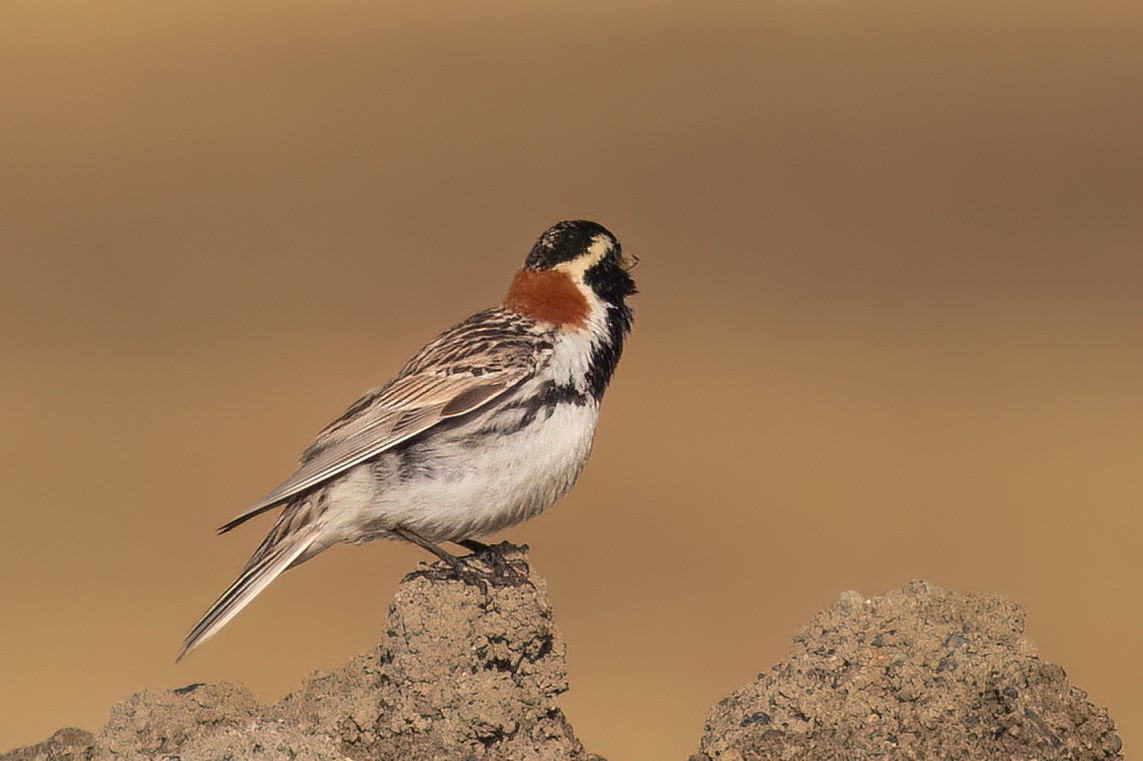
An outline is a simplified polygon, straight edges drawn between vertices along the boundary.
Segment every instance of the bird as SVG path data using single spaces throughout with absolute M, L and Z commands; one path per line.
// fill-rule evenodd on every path
M 262 500 L 218 529 L 223 535 L 262 513 L 281 508 L 279 517 L 238 576 L 186 636 L 176 661 L 217 633 L 283 572 L 304 563 L 335 544 L 390 539 L 415 543 L 461 571 L 461 560 L 439 546 L 451 542 L 475 551 L 487 548 L 476 539 L 537 516 L 569 493 L 589 458 L 604 393 L 611 381 L 633 323 L 633 312 L 626 299 L 638 293 L 631 271 L 639 259 L 624 252 L 617 237 L 601 224 L 587 220 L 564 220 L 550 227 L 538 238 L 515 275 L 501 304 L 472 315 L 429 342 L 386 384 L 365 394 L 320 432 L 301 456 L 298 470 Z

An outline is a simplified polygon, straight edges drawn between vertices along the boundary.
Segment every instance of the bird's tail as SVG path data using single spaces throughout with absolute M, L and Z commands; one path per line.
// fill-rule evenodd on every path
M 253 555 L 240 575 L 189 632 L 177 657 L 176 662 L 219 631 L 286 569 L 311 557 L 324 547 L 314 545 L 320 531 L 317 521 L 301 519 L 299 513 L 308 513 L 308 503 L 289 506 Z

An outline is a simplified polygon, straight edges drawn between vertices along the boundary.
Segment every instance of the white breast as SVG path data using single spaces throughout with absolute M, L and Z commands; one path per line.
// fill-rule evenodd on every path
M 497 419 L 491 412 L 477 416 L 470 422 L 418 442 L 416 456 L 423 467 L 403 472 L 400 452 L 388 452 L 346 474 L 348 481 L 358 485 L 367 480 L 372 487 L 367 497 L 359 488 L 341 490 L 347 499 L 335 507 L 345 541 L 361 541 L 384 536 L 395 526 L 407 528 L 434 542 L 472 538 L 497 531 L 535 516 L 555 503 L 571 489 L 589 457 L 599 410 L 595 403 L 581 404 L 563 403 L 537 413 L 531 423 L 511 433 L 479 432 Z M 521 408 L 505 414 L 509 419 L 496 422 L 516 423 L 525 412 Z
M 561 385 L 574 385 L 579 391 L 587 391 L 587 374 L 594 349 L 607 337 L 607 308 L 586 286 L 580 285 L 585 294 L 590 310 L 586 325 L 578 330 L 563 332 L 555 340 L 552 355 L 548 367 L 549 378 Z

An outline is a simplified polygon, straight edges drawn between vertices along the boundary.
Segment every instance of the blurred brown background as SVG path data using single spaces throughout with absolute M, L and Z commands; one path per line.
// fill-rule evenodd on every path
M 396 581 L 427 555 L 396 544 L 337 549 L 282 579 L 214 640 L 178 667 L 172 662 L 184 632 L 238 571 L 269 522 L 218 539 L 212 531 L 285 478 L 314 433 L 443 328 L 498 299 L 537 234 L 560 217 L 597 217 L 641 257 L 636 331 L 606 404 L 595 455 L 576 491 L 553 511 L 507 535 L 531 544 L 571 650 L 567 713 L 589 749 L 615 759 L 682 758 L 696 749 L 707 707 L 782 656 L 795 630 L 847 588 L 874 595 L 919 575 L 953 589 L 1004 592 L 1027 605 L 1031 638 L 1118 720 L 1129 753 L 1143 743 L 1140 564 L 1143 547 L 1143 213 L 1143 9 L 1132 3 L 343 3 L 23 3 L 0 9 L 0 474 L 4 497 L 0 749 L 38 740 L 60 725 L 101 726 L 108 705 L 141 687 L 242 679 L 270 699 L 375 643 Z

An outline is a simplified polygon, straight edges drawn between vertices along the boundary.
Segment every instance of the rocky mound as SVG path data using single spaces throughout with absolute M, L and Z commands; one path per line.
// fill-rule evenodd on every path
M 338 671 L 313 675 L 300 690 L 271 705 L 262 705 L 240 684 L 197 684 L 170 691 L 143 691 L 113 707 L 109 723 L 97 734 L 65 728 L 41 744 L 0 755 L 0 761 L 147 759 L 219 760 L 290 759 L 305 761 L 388 759 L 419 760 L 601 759 L 586 753 L 559 708 L 558 696 L 567 690 L 564 643 L 554 626 L 544 580 L 530 573 L 525 550 L 505 543 L 480 559 L 487 572 L 462 581 L 440 562 L 408 575 L 400 584 L 389 612 L 389 626 L 376 652 L 356 657 Z M 798 635 L 787 658 L 712 708 L 695 761 L 762 759 L 1006 759 L 1121 759 L 1121 742 L 1105 709 L 1093 706 L 1058 666 L 1041 660 L 1024 635 L 1023 608 L 1000 596 L 952 593 L 918 580 L 900 590 L 869 600 L 849 592 Z
M 317 673 L 297 692 L 272 705 L 261 705 L 245 687 L 235 684 L 197 684 L 170 691 L 144 691 L 112 707 L 110 722 L 97 735 L 74 729 L 62 730 L 43 743 L 0 756 L 1 761 L 84 759 L 293 759 L 300 761 L 395 759 L 589 759 L 558 706 L 558 696 L 567 690 L 565 647 L 553 621 L 544 581 L 530 572 L 524 548 L 504 544 L 480 558 L 490 572 L 463 582 L 439 563 L 408 575 L 399 586 L 389 612 L 389 627 L 376 653 L 356 657 L 335 673 Z
M 1024 612 L 1020 606 L 1001 596 L 953 593 L 919 580 L 870 601 L 853 592 L 847 593 L 794 638 L 794 647 L 784 660 L 715 706 L 708 717 L 699 752 L 691 761 L 755 759 L 809 759 L 902 758 L 1039 760 L 1058 759 L 1120 759 L 1121 742 L 1106 710 L 1092 705 L 1083 691 L 1069 684 L 1063 668 L 1040 659 L 1034 646 L 1024 636 Z

